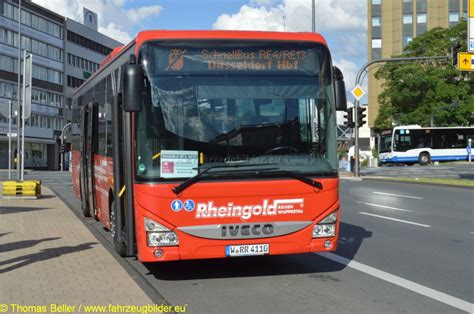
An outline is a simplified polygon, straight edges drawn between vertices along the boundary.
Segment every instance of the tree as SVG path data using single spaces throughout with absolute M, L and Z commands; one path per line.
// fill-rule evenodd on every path
M 375 77 L 384 80 L 383 86 L 384 90 L 378 97 L 380 108 L 374 126 L 377 130 L 392 128 L 392 121 L 399 125 L 417 124 L 429 127 L 432 115 L 436 126 L 454 126 L 469 125 L 474 123 L 474 75 L 470 72 L 460 72 L 451 61 L 424 61 L 422 62 L 413 62 L 387 63 L 376 72 Z M 467 22 L 463 21 L 449 29 L 435 28 L 415 38 L 406 47 L 401 57 L 426 56 L 435 56 L 450 55 L 452 46 L 459 51 L 467 51 Z

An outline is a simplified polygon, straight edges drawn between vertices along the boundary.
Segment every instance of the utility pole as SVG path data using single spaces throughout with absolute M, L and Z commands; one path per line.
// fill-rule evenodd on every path
M 21 144 L 20 139 L 20 131 L 21 109 L 21 99 L 20 95 L 21 75 L 21 12 L 22 0 L 19 0 L 18 27 L 18 53 L 17 76 L 18 74 L 17 81 L 17 101 L 18 105 L 17 118 L 17 153 L 16 157 L 17 169 L 17 180 L 20 180 L 21 176 L 21 171 L 20 166 L 21 162 L 20 157 L 21 159 L 20 149 L 22 152 L 23 148 L 19 145 Z
M 9 108 L 8 111 L 8 139 L 9 143 L 8 150 L 8 179 L 11 180 L 11 175 L 12 163 L 11 165 L 12 157 L 12 100 L 10 99 L 8 103 Z
M 316 33 L 316 18 L 315 9 L 316 3 L 315 5 L 316 0 L 312 0 L 312 32 L 315 33 Z
M 358 72 L 356 77 L 355 86 L 359 86 L 361 82 L 362 75 L 366 70 L 369 66 L 378 63 L 398 62 L 409 61 L 432 60 L 448 60 L 452 57 L 448 56 L 433 56 L 429 57 L 411 57 L 389 58 L 375 59 L 364 64 Z M 355 148 L 354 155 L 355 160 L 354 169 L 354 177 L 360 177 L 359 152 L 359 137 L 358 122 L 355 118 L 354 132 L 355 139 L 354 148 Z M 359 100 L 356 99 L 354 106 L 355 113 L 359 112 Z

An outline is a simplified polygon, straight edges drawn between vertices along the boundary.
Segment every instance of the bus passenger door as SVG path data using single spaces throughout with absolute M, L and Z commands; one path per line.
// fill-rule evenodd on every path
M 84 216 L 91 216 L 95 218 L 95 205 L 93 180 L 94 168 L 93 152 L 96 144 L 97 134 L 97 106 L 94 106 L 92 102 L 91 102 L 83 106 L 83 111 L 81 125 L 82 130 L 81 157 L 82 155 L 81 164 L 81 190 L 82 208 Z

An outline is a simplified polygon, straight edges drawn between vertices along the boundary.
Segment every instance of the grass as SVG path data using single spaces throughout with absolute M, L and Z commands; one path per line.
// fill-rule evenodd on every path
M 474 187 L 474 180 L 458 179 L 436 178 L 420 178 L 398 177 L 385 177 L 383 178 L 377 178 L 379 179 L 395 181 L 412 182 L 420 183 L 439 184 L 447 185 L 460 186 Z

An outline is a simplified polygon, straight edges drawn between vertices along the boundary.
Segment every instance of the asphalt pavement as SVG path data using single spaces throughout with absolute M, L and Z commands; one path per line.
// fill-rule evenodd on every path
M 444 313 L 473 312 L 474 292 L 473 248 L 474 222 L 472 189 L 463 188 L 367 180 L 351 181 L 342 180 L 340 192 L 341 202 L 341 224 L 339 250 L 334 254 L 307 254 L 284 256 L 272 256 L 143 264 L 132 258 L 125 259 L 127 266 L 135 271 L 145 283 L 143 289 L 153 289 L 170 304 L 188 304 L 187 310 L 191 313 L 281 313 L 295 312 L 306 313 L 324 312 L 331 313 L 390 313 L 397 312 Z M 73 195 L 68 173 L 50 172 L 30 172 L 26 178 L 39 177 L 76 211 L 80 210 L 78 201 Z M 110 247 L 110 238 L 98 223 L 90 219 L 84 220 L 102 234 L 102 244 Z
M 442 163 L 436 164 L 431 164 L 426 166 L 422 166 L 418 164 L 410 165 L 386 165 L 379 167 L 370 168 L 366 167 L 361 168 L 360 173 L 362 177 L 374 176 L 397 177 L 408 177 L 413 178 L 417 177 L 432 178 L 438 178 L 461 179 L 474 180 L 474 162 L 469 163 L 467 162 L 448 162 Z

